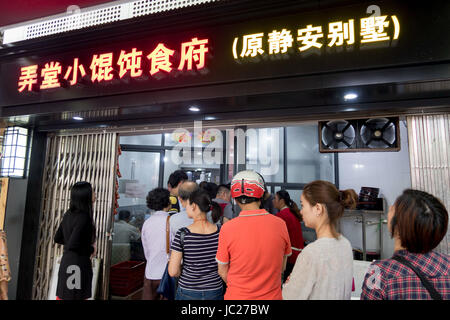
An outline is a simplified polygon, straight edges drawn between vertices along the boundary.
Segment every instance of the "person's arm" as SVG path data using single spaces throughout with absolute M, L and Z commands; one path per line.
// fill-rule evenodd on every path
M 171 246 L 177 233 L 177 231 L 180 229 L 176 229 L 177 227 L 176 219 L 177 221 L 176 213 L 174 216 L 170 216 L 169 221 L 169 245 Z
M 182 264 L 183 252 L 182 254 L 183 249 L 181 245 L 181 230 L 178 230 L 173 240 L 171 247 L 169 263 L 168 268 L 168 272 L 171 277 L 179 277 L 181 274 Z
M 183 255 L 182 252 L 177 251 L 172 249 L 170 256 L 169 264 L 168 269 L 169 275 L 172 277 L 178 277 L 181 275 L 182 263 L 182 259 Z
M 285 222 L 284 222 L 281 224 L 282 228 L 282 233 L 285 243 L 285 247 L 283 259 L 282 268 L 281 274 L 282 272 L 283 274 L 286 269 L 287 261 L 288 257 L 292 255 L 292 251 L 290 239 L 289 234 L 287 228 L 287 226 Z
M 229 264 L 224 264 L 218 263 L 218 273 L 224 282 L 227 283 L 227 276 L 229 268 Z
M 283 260 L 282 269 L 282 274 L 286 269 L 286 268 L 288 256 L 284 256 Z
M 224 225 L 221 229 L 219 235 L 218 249 L 216 253 L 216 261 L 218 264 L 218 273 L 225 283 L 226 281 L 227 283 L 227 277 L 229 269 L 230 255 L 230 253 L 228 249 L 228 240 L 227 226 L 229 225 Z
M 142 228 L 141 235 L 141 240 L 142 246 L 146 260 L 150 259 L 149 258 L 148 254 L 148 243 L 150 242 L 148 239 L 147 230 L 148 226 L 147 221 L 144 224 Z
M 58 244 L 64 245 L 64 240 L 62 228 L 62 223 L 61 223 L 58 228 L 54 238 L 54 242 Z
M 131 231 L 130 240 L 132 241 L 134 241 L 138 240 L 141 236 L 141 235 L 138 228 L 132 226 Z
M 92 243 L 93 251 L 90 257 L 91 259 L 95 257 L 97 254 L 97 241 L 96 240 L 93 244 Z

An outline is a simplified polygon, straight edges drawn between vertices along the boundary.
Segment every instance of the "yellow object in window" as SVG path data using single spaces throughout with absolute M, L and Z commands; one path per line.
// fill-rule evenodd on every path
M 177 202 L 177 198 L 174 196 L 170 196 L 170 201 L 172 205 L 175 205 Z

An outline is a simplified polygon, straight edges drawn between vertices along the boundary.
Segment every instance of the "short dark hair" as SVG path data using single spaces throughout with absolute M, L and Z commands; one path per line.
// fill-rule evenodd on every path
M 241 204 L 247 204 L 260 201 L 262 202 L 262 198 L 258 198 L 250 197 L 243 195 L 234 199 Z
M 167 189 L 163 188 L 156 188 L 154 189 L 148 193 L 147 198 L 146 196 L 147 207 L 153 210 L 160 211 L 169 206 L 170 204 L 170 193 Z
M 170 175 L 168 181 L 168 186 L 169 184 L 171 188 L 176 188 L 181 181 L 188 180 L 188 175 L 182 170 L 176 170 Z
M 222 184 L 218 186 L 217 194 L 224 193 L 224 192 L 226 193 L 230 193 L 231 191 L 230 192 L 230 187 L 228 185 Z
M 130 211 L 126 210 L 121 210 L 119 213 L 119 220 L 124 220 L 129 219 L 131 215 Z
M 190 181 L 181 185 L 180 190 L 179 188 L 178 194 L 179 198 L 180 198 L 185 201 L 189 199 L 190 195 L 195 191 L 199 189 L 199 186 L 194 182 Z
M 218 187 L 215 183 L 211 182 L 206 182 L 205 184 L 198 186 L 202 189 L 206 191 L 211 199 L 212 199 L 216 198 L 218 189 Z
M 391 222 L 391 229 L 390 231 L 393 238 L 396 232 L 402 244 L 409 252 L 416 253 L 426 253 L 431 251 L 437 247 L 447 233 L 448 221 L 448 213 L 441 201 L 429 193 L 422 191 L 410 189 L 406 189 L 401 196 L 397 198 L 394 204 L 394 215 Z

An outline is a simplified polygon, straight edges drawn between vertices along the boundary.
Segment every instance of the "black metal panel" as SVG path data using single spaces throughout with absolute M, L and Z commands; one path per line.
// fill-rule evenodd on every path
M 426 64 L 448 63 L 450 59 L 450 42 L 437 31 L 448 25 L 450 4 L 445 1 L 435 1 L 432 7 L 425 3 L 394 1 L 380 1 L 379 4 L 385 14 L 397 14 L 402 22 L 401 37 L 397 43 L 389 42 L 385 48 L 372 48 L 363 50 L 362 46 L 356 46 L 352 50 L 330 51 L 325 44 L 320 52 L 307 55 L 299 54 L 298 49 L 279 59 L 262 56 L 259 62 L 233 59 L 231 52 L 233 39 L 247 33 L 262 31 L 268 33 L 274 28 L 286 27 L 294 31 L 305 24 L 312 23 L 324 26 L 335 19 L 361 18 L 366 15 L 367 2 L 349 6 L 328 8 L 324 7 L 319 11 L 308 11 L 299 8 L 291 14 L 275 15 L 274 11 L 271 18 L 254 17 L 238 23 L 227 12 L 222 18 L 223 23 L 210 28 L 197 27 L 167 31 L 158 35 L 150 33 L 134 36 L 129 34 L 128 42 L 114 37 L 115 41 L 101 46 L 98 42 L 94 46 L 83 48 L 66 47 L 64 52 L 57 53 L 51 51 L 4 62 L 1 69 L 0 88 L 3 97 L 0 103 L 8 108 L 2 116 L 23 114 L 23 108 L 32 107 L 35 113 L 54 111 L 78 110 L 88 105 L 92 108 L 116 106 L 123 101 L 127 106 L 152 105 L 186 100 L 214 98 L 224 96 L 219 89 L 232 91 L 234 96 L 280 91 L 272 87 L 274 81 L 284 80 L 285 84 L 281 91 L 287 91 L 361 85 L 450 78 L 450 70 L 439 66 L 430 77 L 416 69 Z M 128 80 L 115 80 L 105 84 L 82 84 L 67 88 L 60 88 L 25 94 L 17 92 L 17 80 L 20 73 L 20 66 L 57 60 L 70 66 L 74 57 L 86 58 L 98 53 L 112 52 L 116 55 L 122 49 L 130 49 L 139 44 L 144 52 L 160 41 L 176 46 L 182 41 L 194 36 L 210 38 L 211 44 L 211 55 L 206 69 L 196 74 L 179 74 L 158 79 Z M 415 67 L 416 72 L 405 73 L 392 69 L 402 67 L 407 69 Z M 41 109 L 42 103 L 58 101 L 57 107 L 52 103 Z M 364 73 L 370 73 L 370 79 L 364 78 Z M 179 91 L 182 95 L 174 95 L 172 90 Z M 83 64 L 90 65 L 90 59 Z M 216 11 L 216 17 L 221 15 Z M 215 90 L 209 90 L 212 85 Z
M 37 241 L 41 211 L 41 195 L 45 158 L 46 150 L 47 134 L 43 132 L 38 132 L 34 131 L 32 134 L 32 139 L 30 161 L 28 181 L 24 218 L 22 238 L 22 244 L 20 254 L 20 258 L 17 297 L 18 300 L 31 300 L 32 296 L 33 280 Z
M 21 249 L 23 246 L 24 215 L 23 215 L 25 204 L 25 195 L 27 192 L 27 179 L 17 178 L 9 178 L 9 183 L 8 190 L 6 211 L 4 229 L 6 230 L 8 239 L 8 256 L 11 272 L 11 280 L 9 283 L 8 294 L 11 299 L 17 299 L 17 294 L 19 293 L 18 282 L 18 278 L 20 274 L 19 266 L 21 254 Z

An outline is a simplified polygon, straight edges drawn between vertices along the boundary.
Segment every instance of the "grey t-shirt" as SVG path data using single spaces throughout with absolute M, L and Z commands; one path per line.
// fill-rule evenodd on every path
M 189 218 L 185 209 L 181 207 L 181 211 L 172 215 L 169 220 L 170 232 L 170 241 L 172 244 L 172 240 L 176 237 L 175 236 L 178 230 L 184 227 L 186 227 L 192 224 L 193 223 L 193 219 Z
M 229 202 L 225 200 L 217 198 L 211 200 L 219 204 L 228 204 L 224 207 L 223 212 L 223 217 L 225 217 L 230 220 L 233 218 L 233 213 L 232 204 Z M 212 213 L 210 210 L 207 214 L 207 218 L 209 222 L 213 223 L 212 218 Z M 220 219 L 219 221 L 215 224 L 220 224 Z
M 229 219 L 232 219 L 233 217 L 233 212 L 231 203 L 227 201 L 221 199 L 215 198 L 217 199 L 213 199 L 213 201 L 218 203 L 219 204 L 227 204 L 224 209 L 223 212 L 223 217 L 225 217 Z
M 353 267 L 353 256 L 351 244 L 346 238 L 341 235 L 339 239 L 331 238 L 321 238 L 306 246 L 298 257 L 288 282 L 283 285 L 282 293 L 284 300 L 350 300 L 352 291 Z

